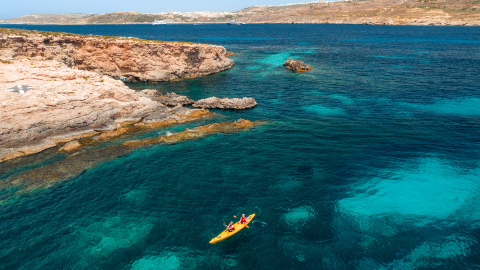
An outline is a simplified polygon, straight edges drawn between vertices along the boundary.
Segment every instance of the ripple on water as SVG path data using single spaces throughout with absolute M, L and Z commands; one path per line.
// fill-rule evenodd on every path
M 271 68 L 275 68 L 283 65 L 287 58 L 296 59 L 300 57 L 294 56 L 291 54 L 295 51 L 289 51 L 287 52 L 283 52 L 279 53 L 271 54 L 268 56 L 260 59 L 256 61 L 258 63 L 269 64 Z
M 109 256 L 117 250 L 128 248 L 143 240 L 153 227 L 153 223 L 151 219 L 144 218 L 140 220 L 126 216 L 116 216 L 112 217 L 109 217 L 103 220 L 95 222 L 84 228 L 80 228 L 77 233 L 78 239 L 74 242 L 82 249 L 83 249 L 88 257 L 81 257 L 87 261 L 89 257 L 93 259 L 98 259 Z
M 386 269 L 412 269 L 438 267 L 438 265 L 433 259 L 447 259 L 467 256 L 470 252 L 470 247 L 476 242 L 471 239 L 455 235 L 450 235 L 452 236 L 443 237 L 430 241 L 426 241 L 414 249 L 410 254 L 403 258 L 392 262 Z
M 395 65 L 391 67 L 394 67 L 392 68 L 401 69 L 408 69 L 412 67 L 408 65 Z
M 373 178 L 365 184 L 355 187 L 351 192 L 353 196 L 341 200 L 337 203 L 343 210 L 355 216 L 365 216 L 388 215 L 396 219 L 411 215 L 439 219 L 445 218 L 461 208 L 470 196 L 477 196 L 480 189 L 479 179 L 480 171 L 461 172 L 456 168 L 444 163 L 439 158 L 430 157 L 412 161 L 396 168 L 386 169 L 381 174 L 390 177 L 384 178 Z
M 303 46 L 308 46 L 313 45 L 309 42 L 306 42 L 296 41 L 297 44 Z
M 302 186 L 302 182 L 300 181 L 290 180 L 292 181 L 285 181 L 280 183 L 275 186 L 276 190 L 283 192 L 287 192 L 287 193 L 298 189 Z
M 288 225 L 292 227 L 301 227 L 305 225 L 310 219 L 314 218 L 315 214 L 315 213 L 314 209 L 309 206 L 300 206 L 291 210 L 283 215 L 283 218 L 287 225 Z
M 267 76 L 274 75 L 281 75 L 286 69 L 281 72 L 274 70 L 284 66 L 283 63 L 289 58 L 293 59 L 297 59 L 300 57 L 292 55 L 295 51 L 294 50 L 285 52 L 270 54 L 269 52 L 268 56 L 255 60 L 255 62 L 259 64 L 264 64 L 258 69 L 253 69 L 255 67 L 260 65 L 251 65 L 253 66 L 252 70 L 262 70 L 257 74 L 255 74 L 254 79 L 261 81 L 266 80 Z
M 250 37 L 207 37 L 203 38 L 200 39 L 204 40 L 208 40 L 221 41 L 263 41 L 272 40 L 275 38 L 268 38 Z
M 345 111 L 343 109 L 339 108 L 329 107 L 321 105 L 310 105 L 308 106 L 302 106 L 302 107 L 306 112 L 313 113 L 317 114 L 321 116 L 337 116 L 344 115 L 345 113 Z
M 169 247 L 158 253 L 146 255 L 132 263 L 131 268 L 133 270 L 141 270 L 160 269 L 164 270 L 185 269 L 195 269 L 205 261 L 205 256 L 200 254 L 200 252 L 183 247 Z M 227 256 L 220 258 L 214 258 L 218 265 L 222 265 L 222 268 L 230 268 L 236 266 L 236 260 L 232 259 Z M 214 253 L 212 256 L 216 256 Z
M 292 257 L 300 262 L 304 262 L 307 258 L 309 251 L 308 252 L 308 247 L 305 245 L 309 243 L 303 243 L 301 242 L 297 239 L 292 236 L 285 236 L 287 237 L 283 237 L 280 241 L 280 245 L 283 249 L 283 253 L 285 256 Z
M 181 265 L 179 258 L 173 253 L 165 252 L 164 254 L 155 256 L 146 256 L 138 260 L 132 265 L 131 270 L 154 270 L 158 269 L 167 270 L 172 270 L 179 269 Z
M 353 99 L 345 95 L 339 94 L 333 94 L 329 96 L 338 100 L 343 104 L 350 105 L 348 104 L 352 104 L 354 103 Z
M 262 66 L 260 65 L 247 65 L 249 66 L 245 66 L 244 69 L 247 70 L 257 70 L 262 68 Z
M 403 60 L 406 59 L 417 59 L 417 57 L 401 55 L 368 55 L 368 57 L 378 58 L 385 59 Z
M 476 116 L 480 115 L 480 98 L 466 98 L 468 99 L 463 99 L 447 100 L 437 101 L 431 104 L 425 104 L 403 103 L 399 103 L 400 105 L 408 107 L 416 110 L 429 111 L 439 114 L 452 115 L 472 116 Z
M 376 38 L 352 39 L 344 39 L 344 41 L 350 42 L 373 43 L 392 43 L 399 42 L 430 43 L 456 43 L 475 44 L 480 43 L 480 40 L 469 40 L 447 37 L 392 37 L 380 37 Z
M 139 203 L 145 200 L 147 193 L 146 191 L 140 190 L 132 190 L 128 192 L 122 197 L 127 201 L 133 203 Z

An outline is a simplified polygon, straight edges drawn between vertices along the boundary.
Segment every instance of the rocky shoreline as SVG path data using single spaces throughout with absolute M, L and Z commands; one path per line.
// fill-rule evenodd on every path
M 71 34 L 21 30 L 0 28 L 0 59 L 6 60 L 13 59 L 53 60 L 64 64 L 71 68 L 90 71 L 127 82 L 151 82 L 168 81 L 208 75 L 229 69 L 234 65 L 234 61 L 228 58 L 226 49 L 221 46 L 180 42 L 149 41 L 136 38 L 95 36 L 89 35 L 88 36 Z
M 224 47 L 211 45 L 170 42 L 147 41 L 134 38 L 87 36 L 19 30 L 6 30 L 0 28 L 0 124 L 0 162 L 37 153 L 49 148 L 57 147 L 66 153 L 75 151 L 82 148 L 81 139 L 86 138 L 96 141 L 107 140 L 139 129 L 152 128 L 188 122 L 214 115 L 204 108 L 220 108 L 243 109 L 257 105 L 253 98 L 235 99 L 222 99 L 222 103 L 207 104 L 202 100 L 196 102 L 185 96 L 180 96 L 175 93 L 162 94 L 156 90 L 145 90 L 137 92 L 127 87 L 123 82 L 147 81 L 166 81 L 212 74 L 232 67 L 234 62 L 226 57 L 227 53 Z M 202 109 L 191 109 L 182 106 L 193 105 Z
M 61 63 L 53 61 L 41 61 L 15 60 L 8 64 L 0 65 L 0 115 L 0 162 L 10 159 L 35 153 L 70 141 L 114 131 L 125 126 L 134 124 L 157 125 L 167 122 L 176 123 L 189 121 L 206 116 L 210 113 L 205 110 L 192 110 L 188 109 L 172 111 L 166 106 L 148 98 L 137 95 L 135 91 L 128 88 L 120 81 L 107 77 L 103 77 L 93 72 L 73 70 Z M 28 85 L 31 89 L 23 93 L 12 91 L 12 87 L 19 84 Z M 199 111 L 203 112 L 197 117 L 190 117 Z
M 77 140 L 89 137 L 99 141 L 113 138 L 143 128 L 152 128 L 193 121 L 214 115 L 206 109 L 190 109 L 182 106 L 195 103 L 190 98 L 172 93 L 163 95 L 156 90 L 145 90 L 137 92 L 127 87 L 122 81 L 90 71 L 72 69 L 63 63 L 52 61 L 10 60 L 0 63 L 0 140 L 0 162 L 37 153 L 49 148 L 56 147 L 65 152 L 73 152 L 83 147 Z M 243 100 L 251 100 L 256 104 L 253 98 L 247 99 Z

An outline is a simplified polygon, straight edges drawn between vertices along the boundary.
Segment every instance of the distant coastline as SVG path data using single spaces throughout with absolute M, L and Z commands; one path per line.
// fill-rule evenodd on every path
M 108 24 L 150 24 L 156 20 L 163 20 L 170 24 L 179 24 L 226 23 L 235 18 L 241 23 L 254 24 L 352 24 L 379 25 L 419 25 L 442 26 L 480 26 L 480 2 L 468 0 L 446 0 L 438 3 L 430 1 L 416 0 L 351 0 L 353 1 L 315 2 L 276 6 L 252 6 L 236 12 L 173 12 L 175 11 L 156 13 L 120 12 L 101 14 L 80 13 L 76 14 L 34 14 L 8 19 L 0 20 L 0 24 L 28 24 L 51 25 L 85 25 Z

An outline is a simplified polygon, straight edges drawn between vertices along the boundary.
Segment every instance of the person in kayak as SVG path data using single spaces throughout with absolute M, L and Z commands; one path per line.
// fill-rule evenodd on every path
M 239 223 L 242 224 L 246 223 L 246 219 L 245 214 L 242 214 L 242 216 Z
M 227 229 L 227 231 L 231 232 L 235 230 L 235 227 L 233 222 L 231 221 L 229 225 L 227 226 L 224 222 L 224 224 Z

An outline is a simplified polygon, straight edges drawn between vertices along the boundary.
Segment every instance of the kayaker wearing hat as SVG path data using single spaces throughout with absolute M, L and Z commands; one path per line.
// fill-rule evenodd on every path
M 224 223 L 225 226 L 229 232 L 231 232 L 235 230 L 235 227 L 233 222 L 231 221 L 229 225 L 228 226 Z

